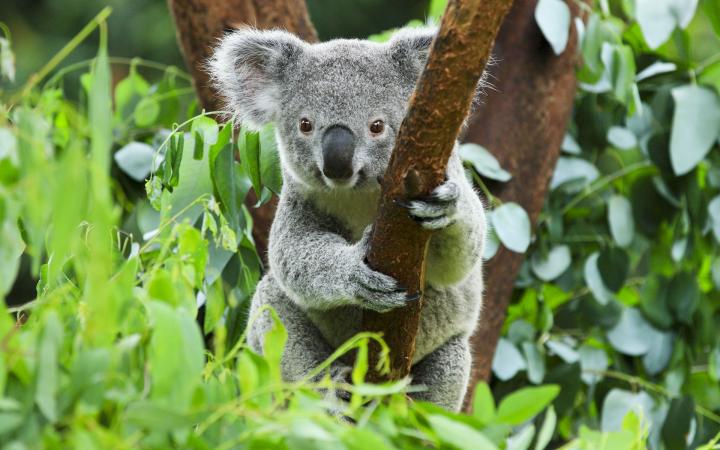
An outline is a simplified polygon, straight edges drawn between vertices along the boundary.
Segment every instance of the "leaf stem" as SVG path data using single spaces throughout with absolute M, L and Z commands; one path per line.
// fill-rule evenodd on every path
M 111 13 L 112 9 L 109 6 L 104 8 L 60 50 L 37 72 L 31 75 L 19 93 L 14 97 L 10 103 L 16 103 L 30 92 L 39 82 L 71 53 L 99 26 L 104 23 Z M 101 33 L 101 44 L 107 41 L 106 33 L 104 39 Z
M 596 192 L 602 190 L 608 185 L 616 180 L 638 171 L 652 167 L 652 163 L 649 161 L 641 161 L 629 165 L 617 171 L 607 175 L 597 180 L 578 194 L 566 204 L 562 211 L 563 215 L 567 214 L 570 210 L 576 206 L 581 202 Z

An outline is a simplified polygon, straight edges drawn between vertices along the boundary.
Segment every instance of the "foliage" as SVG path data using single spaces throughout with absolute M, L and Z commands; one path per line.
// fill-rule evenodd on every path
M 292 384 L 280 381 L 279 358 L 287 335 L 279 322 L 266 338 L 264 358 L 249 350 L 243 338 L 248 302 L 262 271 L 252 238 L 252 221 L 244 199 L 251 188 L 263 203 L 280 190 L 281 182 L 272 126 L 256 134 L 216 123 L 219 112 L 198 111 L 187 73 L 145 60 L 124 61 L 108 58 L 104 11 L 24 85 L 0 96 L 0 296 L 11 300 L 20 279 L 31 279 L 37 288 L 31 303 L 9 309 L 0 301 L 0 441 L 9 448 L 415 448 L 420 447 L 541 449 L 564 442 L 567 449 L 609 449 L 678 448 L 709 441 L 718 433 L 720 342 L 712 324 L 718 317 L 719 263 L 715 260 L 720 236 L 720 182 L 715 165 L 719 124 L 712 116 L 720 87 L 720 64 L 695 53 L 696 42 L 720 31 L 713 2 L 706 2 L 690 22 L 668 12 L 670 42 L 651 47 L 667 30 L 647 23 L 639 0 L 635 9 L 632 2 L 605 2 L 590 16 L 582 42 L 584 60 L 575 113 L 540 224 L 532 237 L 529 219 L 520 206 L 495 200 L 483 185 L 487 179 L 504 182 L 512 178 L 484 148 L 468 145 L 462 148 L 469 174 L 489 196 L 496 233 L 485 257 L 500 245 L 529 254 L 494 362 L 495 383 L 477 385 L 473 415 L 452 414 L 425 403 L 406 400 L 407 384 L 366 385 L 367 344 L 377 336 L 359 334 L 304 380 Z M 563 51 L 561 28 L 570 24 L 559 2 L 544 1 L 535 16 L 556 53 Z M 101 39 L 96 59 L 57 69 L 58 65 L 98 26 Z M 351 384 L 337 384 L 324 375 L 331 360 L 357 350 Z M 13 59 L 9 30 L 0 42 L 0 88 L 12 87 Z M 128 75 L 112 85 L 110 68 L 127 64 Z M 336 401 L 335 391 L 350 393 L 350 402 Z M 435 18 L 443 9 L 443 0 L 430 5 Z M 68 75 L 82 73 L 76 87 Z
M 672 449 L 695 448 L 720 432 L 720 336 L 716 325 L 720 316 L 720 227 L 720 187 L 718 151 L 720 136 L 720 32 L 717 2 L 627 1 L 600 1 L 584 25 L 576 19 L 580 32 L 580 51 L 584 63 L 578 70 L 579 87 L 573 116 L 551 184 L 551 188 L 524 263 L 493 366 L 496 396 L 512 391 L 525 384 L 556 383 L 564 388 L 553 404 L 558 416 L 558 435 L 563 441 L 574 435 L 589 436 L 586 426 L 606 432 L 620 431 L 626 413 L 633 410 L 647 429 L 649 447 Z M 520 207 L 491 198 L 495 234 L 485 258 L 491 258 L 499 245 L 522 253 L 532 238 Z M 567 4 L 553 0 L 540 0 L 535 13 L 539 26 L 555 53 L 563 52 L 571 20 Z M 497 180 L 498 162 L 479 155 L 477 146 L 468 144 L 462 148 L 470 173 L 483 188 L 485 179 Z M 620 444 L 607 444 L 607 448 L 620 448 Z

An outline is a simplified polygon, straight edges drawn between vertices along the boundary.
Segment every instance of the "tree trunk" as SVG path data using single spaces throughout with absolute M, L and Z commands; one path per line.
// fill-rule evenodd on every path
M 222 104 L 210 85 L 208 71 L 203 67 L 211 56 L 213 47 L 226 31 L 244 26 L 252 26 L 260 29 L 279 28 L 287 30 L 310 42 L 318 41 L 317 34 L 311 21 L 304 0 L 168 0 L 168 5 L 173 16 L 176 27 L 176 33 L 186 65 L 193 79 L 193 83 L 201 105 L 207 111 L 219 111 Z M 258 199 L 251 192 L 246 201 L 254 220 L 253 234 L 258 252 L 264 259 L 266 253 L 268 233 L 273 218 L 276 203 L 275 199 L 259 208 L 252 208 Z
M 474 98 L 476 86 L 488 60 L 493 42 L 512 0 L 449 0 L 439 31 L 433 42 L 426 66 L 411 97 L 408 111 L 400 128 L 390 161 L 382 183 L 382 193 L 367 257 L 369 265 L 374 269 L 392 276 L 412 294 L 422 295 L 424 284 L 425 257 L 430 234 L 409 217 L 406 210 L 396 205 L 395 201 L 428 194 L 445 180 L 446 167 L 458 134 Z M 364 311 L 362 329 L 382 333 L 390 349 L 390 373 L 382 375 L 376 371 L 371 370 L 370 380 L 396 379 L 409 375 L 422 304 L 421 299 L 385 314 Z M 374 345 L 371 354 L 371 368 L 376 368 L 379 347 Z
M 534 224 L 543 206 L 549 182 L 560 153 L 560 148 L 571 113 L 576 85 L 575 74 L 577 34 L 573 24 L 567 47 L 560 56 L 555 55 L 535 23 L 534 11 L 537 0 L 516 0 L 499 33 L 494 52 L 500 63 L 495 73 L 496 87 L 472 118 L 464 140 L 485 146 L 514 177 L 507 183 L 491 185 L 491 190 L 503 201 L 518 202 L 528 213 Z M 492 361 L 511 297 L 516 276 L 525 256 L 502 248 L 486 265 L 484 304 L 478 330 L 472 339 L 474 362 L 471 377 L 471 386 L 481 380 L 489 381 L 491 373 Z M 573 17 L 580 13 L 577 3 L 568 1 Z M 465 404 L 466 411 L 471 408 L 473 394 L 469 391 Z

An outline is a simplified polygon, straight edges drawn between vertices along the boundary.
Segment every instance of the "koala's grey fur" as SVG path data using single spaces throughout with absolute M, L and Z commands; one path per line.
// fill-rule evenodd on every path
M 409 97 L 422 70 L 435 29 L 402 29 L 387 43 L 352 40 L 337 40 L 311 45 L 286 32 L 245 29 L 231 33 L 222 40 L 209 66 L 214 80 L 235 116 L 247 127 L 258 128 L 269 122 L 275 122 L 284 183 L 270 237 L 269 271 L 259 284 L 251 306 L 253 312 L 265 304 L 275 308 L 288 331 L 289 339 L 283 358 L 284 378 L 294 381 L 304 376 L 347 339 L 358 333 L 363 309 L 386 311 L 412 301 L 393 278 L 371 270 L 364 262 L 371 223 L 376 212 L 380 189 L 378 181 L 387 167 L 395 137 L 407 107 Z M 425 299 L 412 372 L 413 384 L 425 385 L 428 389 L 416 396 L 457 411 L 466 389 L 471 363 L 468 340 L 475 328 L 481 307 L 482 279 L 481 258 L 486 230 L 483 206 L 467 178 L 456 150 L 448 166 L 447 181 L 428 198 L 413 200 L 406 205 L 409 214 L 427 228 L 436 230 L 431 238 L 427 264 Z M 323 176 L 322 132 L 335 124 L 348 128 L 356 140 L 351 179 L 343 185 Z M 262 351 L 263 335 L 273 325 L 267 313 L 250 325 L 249 343 L 256 351 Z M 384 120 L 385 130 L 378 135 L 371 135 L 368 126 L 377 119 Z M 308 118 L 313 124 L 312 132 L 305 134 L 298 129 L 301 118 Z M 347 369 L 339 361 L 333 369 L 340 373 Z

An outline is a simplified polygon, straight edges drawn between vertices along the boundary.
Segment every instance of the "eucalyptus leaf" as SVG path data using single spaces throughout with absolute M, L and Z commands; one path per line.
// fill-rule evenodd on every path
M 515 346 L 508 340 L 504 338 L 500 338 L 497 345 L 492 365 L 492 370 L 497 378 L 504 381 L 514 377 L 520 371 L 526 369 L 526 364 L 522 355 Z
M 500 402 L 497 412 L 497 417 L 499 421 L 513 425 L 519 425 L 532 418 L 549 405 L 558 395 L 561 389 L 556 385 L 547 385 L 543 386 L 522 388 L 508 395 Z
M 699 162 L 703 160 L 712 146 L 720 135 L 720 100 L 717 93 L 706 88 L 695 85 L 686 85 L 672 89 L 672 95 L 675 103 L 670 144 L 670 158 L 674 172 L 678 175 L 683 175 L 691 171 Z
M 584 265 L 584 277 L 588 287 L 596 300 L 601 304 L 605 305 L 614 297 L 612 292 L 606 287 L 598 267 L 599 252 L 595 252 L 588 257 Z
M 618 149 L 625 150 L 629 150 L 634 148 L 638 145 L 637 139 L 633 132 L 626 128 L 618 126 L 611 126 L 608 131 L 607 138 L 608 142 Z
M 580 363 L 582 371 L 581 377 L 584 383 L 591 385 L 595 384 L 604 378 L 603 372 L 607 370 L 609 362 L 605 350 L 587 345 L 583 345 L 578 349 Z
M 652 412 L 655 407 L 655 402 L 646 392 L 642 391 L 637 393 L 615 388 L 608 393 L 603 401 L 601 417 L 601 430 L 608 432 L 618 431 L 622 429 L 623 420 L 629 412 L 633 412 L 647 424 L 649 420 L 653 417 Z
M 562 53 L 566 47 L 568 41 L 571 16 L 570 10 L 565 2 L 561 0 L 539 0 L 535 8 L 535 19 L 546 40 L 549 42 L 555 54 L 558 55 Z
M 478 144 L 470 143 L 466 143 L 459 146 L 459 154 L 463 161 L 470 163 L 480 175 L 495 180 L 504 182 L 508 181 L 513 177 L 507 171 L 503 170 L 496 158 L 486 149 Z
M 684 28 L 688 25 L 694 14 L 699 0 L 636 0 L 635 5 L 635 14 L 648 46 L 652 49 L 656 49 L 668 39 L 677 26 Z
M 537 277 L 544 281 L 552 281 L 564 273 L 570 266 L 572 259 L 569 246 L 565 245 L 561 245 L 551 248 L 547 255 L 540 255 L 538 252 L 534 253 L 531 259 L 531 266 L 533 271 Z
M 672 72 L 677 70 L 677 65 L 673 63 L 659 61 L 650 65 L 637 74 L 636 79 L 638 82 L 658 75 Z
M 563 139 L 561 146 L 562 151 L 569 154 L 576 155 L 581 154 L 582 150 L 574 137 L 570 134 L 566 134 Z
M 550 406 L 547 411 L 540 430 L 538 433 L 534 450 L 544 450 L 550 442 L 554 433 L 557 422 L 557 415 L 553 406 Z
M 607 337 L 612 346 L 618 351 L 624 354 L 634 356 L 642 356 L 649 352 L 652 345 L 662 339 L 662 333 L 645 320 L 640 311 L 634 308 L 625 308 L 618 323 L 612 328 L 607 331 Z
M 461 422 L 453 420 L 447 416 L 437 415 L 431 415 L 426 418 L 433 429 L 438 435 L 442 442 L 450 444 L 454 447 L 463 450 L 497 450 L 497 446 L 485 436 L 471 427 Z
M 643 357 L 643 365 L 648 373 L 653 376 L 658 374 L 667 367 L 673 352 L 675 339 L 674 333 L 670 332 L 663 332 L 653 336 L 654 342 L 651 343 L 649 351 Z
M 581 180 L 584 185 L 588 184 L 598 178 L 599 173 L 596 167 L 592 164 L 584 159 L 572 157 L 560 157 L 552 177 L 550 184 L 550 189 L 553 190 L 572 180 Z
M 529 246 L 531 237 L 531 227 L 529 217 L 524 209 L 516 203 L 509 202 L 503 204 L 494 210 L 491 215 L 493 228 L 501 243 L 510 250 L 519 253 L 524 253 Z
M 140 142 L 130 142 L 114 153 L 114 159 L 120 169 L 133 179 L 137 181 L 142 181 L 146 179 L 154 168 L 155 155 L 155 151 L 150 145 Z
M 633 216 L 631 202 L 626 198 L 619 195 L 613 195 L 608 202 L 608 222 L 612 236 L 616 243 L 621 247 L 628 247 L 632 242 L 634 237 L 635 227 Z

